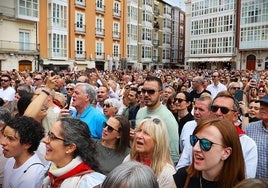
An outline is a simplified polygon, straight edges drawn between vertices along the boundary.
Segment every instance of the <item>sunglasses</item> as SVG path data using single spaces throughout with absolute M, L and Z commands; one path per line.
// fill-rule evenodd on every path
M 110 133 L 114 131 L 120 132 L 120 131 L 115 129 L 111 126 L 109 125 L 105 122 L 103 125 L 103 128 L 106 128 L 107 126 L 107 131 Z
M 109 104 L 105 104 L 102 106 L 107 108 L 114 107 L 112 105 L 108 103 Z
M 199 138 L 195 135 L 190 135 L 190 143 L 193 148 L 199 140 L 199 143 L 201 150 L 205 151 L 209 151 L 211 148 L 213 144 L 219 145 L 225 147 L 227 147 L 221 144 L 215 143 L 205 138 L 199 139 L 201 138 Z
M 9 82 L 9 80 L 1 79 L 1 82 Z
M 213 112 L 217 112 L 219 108 L 222 114 L 226 114 L 230 111 L 235 111 L 230 109 L 226 107 L 214 106 L 213 104 L 211 107 L 211 111 Z
M 240 90 L 240 87 L 233 87 L 230 89 L 239 90 Z
M 152 89 L 144 89 L 144 88 L 140 91 L 144 94 L 146 93 L 150 95 L 151 95 L 155 94 L 156 90 Z
M 174 103 L 179 102 L 177 103 L 182 103 L 183 101 L 187 101 L 185 99 L 177 98 L 175 98 L 173 102 Z
M 142 91 L 137 91 L 137 94 L 141 94 Z
M 41 78 L 34 78 L 35 81 L 42 80 Z
M 264 90 L 258 90 L 258 92 L 262 93 L 266 93 L 265 92 Z
M 71 90 L 71 91 L 75 89 L 73 88 L 66 88 L 66 90 Z

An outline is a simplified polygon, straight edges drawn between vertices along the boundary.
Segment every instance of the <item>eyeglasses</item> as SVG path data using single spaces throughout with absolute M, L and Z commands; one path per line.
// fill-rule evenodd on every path
M 66 88 L 66 90 L 70 90 L 73 91 L 75 89 L 73 88 Z
M 60 140 L 66 142 L 64 141 L 67 141 L 62 138 L 60 138 L 56 136 L 52 133 L 49 131 L 47 135 L 47 136 L 49 140 L 49 142 L 52 141 L 56 140 Z
M 1 82 L 9 82 L 9 80 L 1 79 Z
M 147 91 L 147 94 L 152 95 L 156 93 L 154 92 L 158 92 L 156 90 L 152 89 L 144 89 L 143 87 L 141 91 L 144 95 Z
M 194 147 L 199 140 L 200 148 L 204 151 L 209 151 L 211 148 L 213 144 L 219 145 L 225 147 L 227 147 L 221 144 L 215 143 L 205 138 L 199 139 L 201 138 L 199 138 L 195 135 L 190 135 L 190 144 Z
M 239 87 L 233 87 L 230 89 L 238 90 L 241 88 Z
M 213 112 L 217 112 L 219 108 L 222 114 L 226 114 L 230 111 L 235 111 L 233 110 L 232 110 L 226 107 L 222 107 L 213 105 L 211 107 L 211 111 Z
M 185 99 L 177 98 L 175 98 L 173 102 L 174 103 L 179 102 L 177 103 L 182 103 L 183 101 L 187 101 Z
M 108 104 L 105 104 L 102 106 L 108 108 L 113 107 L 111 104 L 107 103 Z
M 120 132 L 120 131 L 115 129 L 111 126 L 109 125 L 105 122 L 103 125 L 103 128 L 106 128 L 107 126 L 107 131 L 110 133 L 114 131 L 115 130 L 115 131 Z

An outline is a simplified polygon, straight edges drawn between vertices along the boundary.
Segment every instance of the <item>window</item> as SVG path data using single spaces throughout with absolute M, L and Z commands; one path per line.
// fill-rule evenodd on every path
M 152 48 L 149 46 L 142 46 L 142 58 L 150 58 L 150 60 L 152 56 L 151 52 L 152 54 Z
M 151 38 L 152 34 L 151 29 L 146 28 L 142 28 L 142 40 L 146 40 L 151 41 L 152 37 Z
M 136 25 L 128 24 L 127 27 L 127 36 L 128 38 L 133 40 L 137 40 L 138 27 Z
M 103 42 L 98 42 L 100 41 L 96 42 L 96 58 L 104 58 L 103 47 Z
M 84 14 L 80 13 L 77 13 L 76 16 L 76 27 L 80 29 L 84 28 Z
M 38 18 L 39 16 L 39 7 L 38 0 L 19 0 L 19 15 L 22 15 L 32 17 Z
M 116 2 L 114 2 L 114 8 L 113 12 L 114 10 L 114 15 L 116 16 L 120 16 L 120 3 Z
M 84 43 L 84 40 L 82 39 L 76 39 L 76 58 L 79 59 L 85 59 L 85 54 L 84 45 L 85 47 Z
M 64 6 L 58 4 L 52 3 L 53 4 L 49 4 L 49 15 L 51 15 L 52 19 L 52 26 L 58 27 L 67 28 L 67 8 L 68 7 Z
M 58 58 L 67 57 L 67 36 L 65 35 L 54 33 L 52 33 L 52 56 L 50 57 L 54 58 Z
M 104 23 L 102 22 L 104 22 L 103 18 L 97 18 L 96 23 L 96 34 L 99 35 L 104 35 L 104 31 L 103 27 Z
M 135 45 L 127 45 L 127 58 L 130 60 L 137 60 L 137 54 L 138 54 L 137 50 L 137 46 Z
M 96 5 L 97 9 L 100 10 L 104 10 L 104 0 L 97 0 Z
M 25 31 L 21 30 L 20 32 L 19 30 L 19 50 L 22 51 L 29 51 L 30 49 L 30 33 L 29 31 Z
M 118 38 L 120 37 L 120 32 L 119 23 L 118 22 L 114 22 L 113 27 L 113 37 Z
M 114 44 L 113 47 L 113 56 L 115 57 L 119 57 L 119 45 L 118 44 Z

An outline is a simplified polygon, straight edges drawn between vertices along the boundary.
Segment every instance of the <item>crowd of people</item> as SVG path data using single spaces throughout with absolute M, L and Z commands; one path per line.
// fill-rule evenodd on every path
M 91 71 L 81 70 L 76 66 L 71 70 L 45 70 L 37 72 L 19 71 L 1 71 L 0 106 L 0 142 L 2 146 L 0 150 L 0 187 L 6 188 L 11 187 L 19 188 L 58 187 L 64 188 L 77 187 L 101 187 L 108 188 L 123 187 L 134 188 L 138 187 L 167 188 L 198 188 L 207 187 L 228 188 L 232 187 L 243 188 L 252 186 L 267 187 L 268 167 L 268 71 L 230 70 L 225 69 L 213 70 L 184 70 L 180 69 L 142 70 L 124 70 L 100 71 L 95 68 Z

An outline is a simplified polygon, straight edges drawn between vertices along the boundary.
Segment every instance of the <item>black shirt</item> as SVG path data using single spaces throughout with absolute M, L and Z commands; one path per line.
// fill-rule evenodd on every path
M 191 178 L 187 187 L 190 188 L 217 188 L 217 182 L 209 181 L 201 177 L 193 177 L 195 178 Z M 187 166 L 188 167 L 183 167 L 179 169 L 178 169 L 177 173 L 173 175 L 174 180 L 177 188 L 183 188 L 188 174 L 187 175 L 186 169 L 189 167 Z

